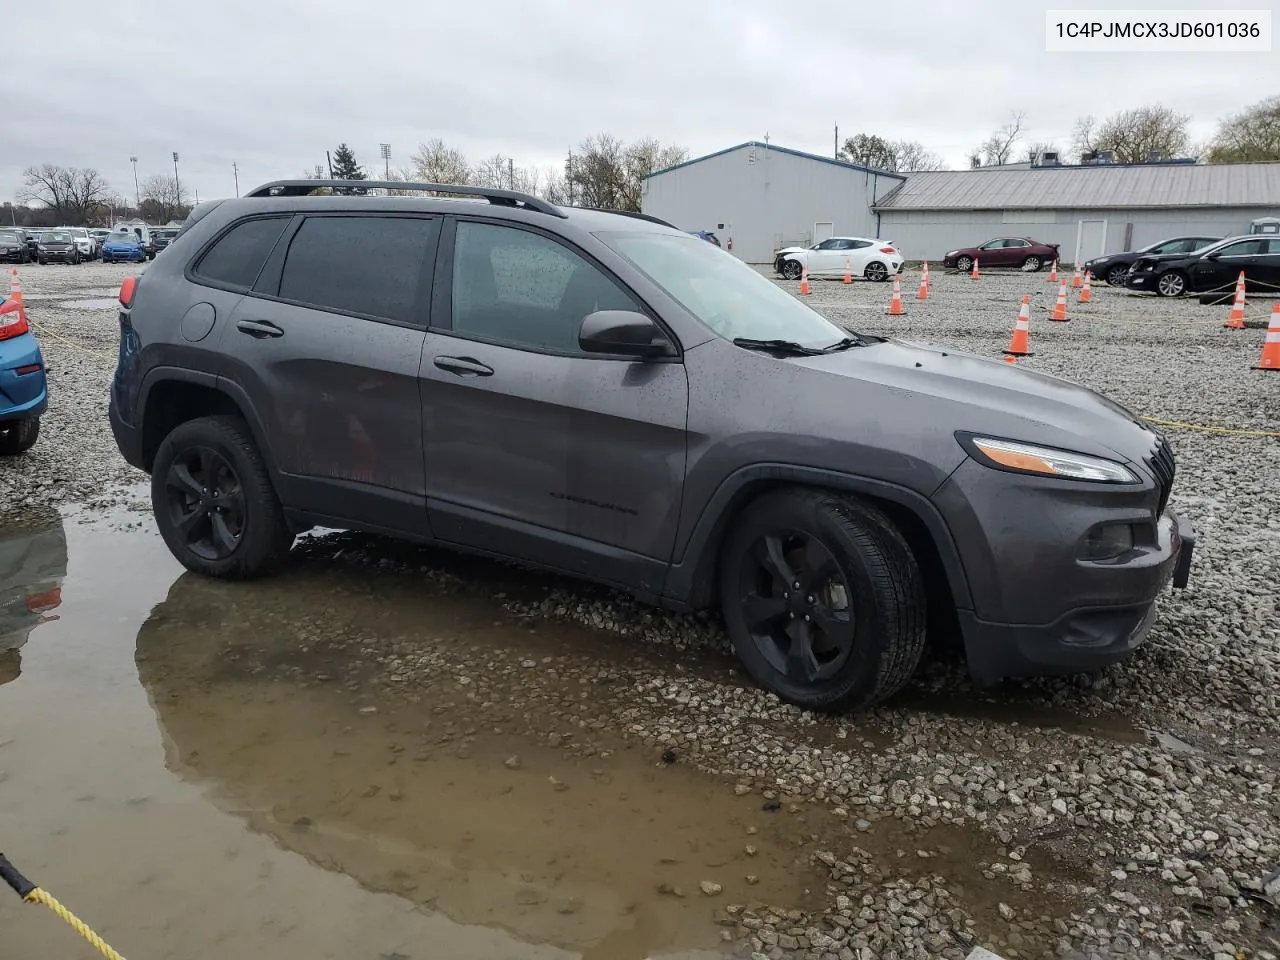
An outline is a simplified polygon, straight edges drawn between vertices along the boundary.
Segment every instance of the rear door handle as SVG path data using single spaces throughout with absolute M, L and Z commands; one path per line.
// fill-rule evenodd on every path
M 462 376 L 491 376 L 494 372 L 493 368 L 471 358 L 462 357 L 436 356 L 433 364 L 438 368 Z
M 236 325 L 238 330 L 257 339 L 282 337 L 285 331 L 269 321 L 259 320 L 239 320 Z

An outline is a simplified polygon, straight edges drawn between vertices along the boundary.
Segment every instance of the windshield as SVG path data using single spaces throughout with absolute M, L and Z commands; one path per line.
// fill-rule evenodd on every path
M 0 243 L 16 243 L 23 242 L 23 238 L 19 236 L 16 232 L 6 231 L 0 231 Z
M 786 340 L 817 348 L 829 346 L 847 336 L 845 332 L 728 252 L 697 238 L 657 233 L 599 233 L 599 238 L 640 270 L 716 334 L 726 339 Z
M 69 231 L 73 236 L 80 238 L 88 238 L 88 231 L 83 228 L 77 228 Z
M 58 242 L 67 243 L 71 242 L 71 238 L 69 234 L 63 231 L 55 232 L 44 232 L 42 239 L 46 243 L 51 243 Z
M 113 243 L 137 243 L 137 238 L 134 234 L 127 232 L 120 232 L 109 235 L 108 242 Z

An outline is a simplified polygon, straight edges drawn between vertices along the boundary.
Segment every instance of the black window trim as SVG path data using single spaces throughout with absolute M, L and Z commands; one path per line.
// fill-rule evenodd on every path
M 234 218 L 218 230 L 209 240 L 205 242 L 193 257 L 188 260 L 184 270 L 184 279 L 199 286 L 246 294 L 250 293 L 271 261 L 282 240 L 290 231 L 292 225 L 288 222 L 295 217 L 293 213 L 276 211 L 268 213 L 260 213 Z M 204 276 L 199 273 L 199 266 L 214 247 L 230 232 L 241 225 L 252 220 L 266 220 L 275 219 L 286 221 L 281 232 L 254 279 L 254 283 L 247 286 L 227 282 Z
M 291 214 L 293 221 L 284 231 L 260 272 L 253 288 L 244 292 L 246 296 L 339 316 L 344 316 L 409 329 L 426 331 L 430 324 L 430 307 L 433 302 L 432 289 L 437 275 L 434 268 L 442 227 L 443 216 L 439 212 L 372 210 L 368 211 L 345 210 L 341 211 L 322 211 Z M 413 306 L 413 315 L 425 319 L 417 322 L 401 320 L 282 297 L 278 295 L 289 247 L 307 219 L 330 219 L 334 218 L 385 219 L 416 219 L 432 221 L 435 226 L 422 259 L 421 269 L 432 271 L 425 284 L 421 282 Z
M 652 363 L 683 363 L 684 348 L 672 329 L 642 297 L 618 275 L 581 247 L 554 233 L 525 222 L 478 215 L 459 215 L 447 214 L 440 230 L 434 268 L 435 281 L 431 304 L 429 333 L 455 340 L 482 343 L 527 353 L 578 359 Z M 641 359 L 629 355 L 564 351 L 535 347 L 527 344 L 460 333 L 453 329 L 452 304 L 454 253 L 456 242 L 456 227 L 459 222 L 482 223 L 524 231 L 547 239 L 563 247 L 597 269 L 635 302 L 641 312 L 654 322 L 674 347 L 675 355 Z
M 1269 244 L 1265 238 L 1257 238 L 1251 237 L 1241 239 L 1227 245 L 1219 251 L 1219 258 L 1232 258 L 1253 257 L 1266 255 L 1269 248 Z M 1250 253 L 1228 253 L 1234 247 L 1240 247 L 1246 244 L 1256 242 L 1261 242 L 1264 248 Z

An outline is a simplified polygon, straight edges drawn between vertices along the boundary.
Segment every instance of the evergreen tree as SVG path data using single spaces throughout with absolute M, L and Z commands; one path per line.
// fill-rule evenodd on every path
M 367 176 L 350 147 L 344 143 L 340 143 L 334 151 L 332 157 L 333 178 L 341 180 L 366 180 Z

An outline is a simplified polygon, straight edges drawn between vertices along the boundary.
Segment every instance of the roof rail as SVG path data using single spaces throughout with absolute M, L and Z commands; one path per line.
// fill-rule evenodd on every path
M 569 209 L 579 209 L 587 211 L 608 213 L 643 220 L 674 229 L 678 229 L 672 224 L 654 216 L 635 211 L 630 211 L 606 208 L 592 207 L 575 207 Z
M 518 206 L 560 218 L 567 218 L 566 214 L 557 206 L 543 199 L 520 192 L 494 188 L 455 184 L 390 181 L 320 179 L 316 180 L 280 180 L 261 185 L 248 193 L 246 197 L 304 196 L 319 188 L 366 191 L 372 189 L 442 193 L 481 197 L 493 205 Z

